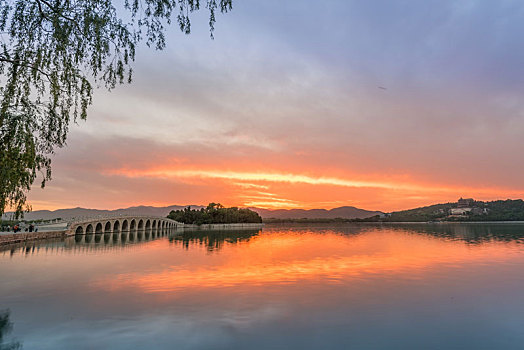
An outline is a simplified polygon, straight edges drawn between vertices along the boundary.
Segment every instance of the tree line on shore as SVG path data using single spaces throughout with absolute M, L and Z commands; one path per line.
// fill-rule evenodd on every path
M 218 224 L 241 223 L 261 223 L 262 219 L 258 213 L 246 208 L 238 208 L 236 207 L 226 208 L 219 203 L 211 203 L 205 208 L 197 209 L 193 209 L 189 206 L 181 210 L 174 210 L 169 213 L 168 218 L 180 222 L 187 224 L 194 224 L 198 225 L 207 224 Z
M 450 215 L 450 210 L 457 207 L 457 203 L 447 203 L 401 211 L 391 213 L 385 217 L 381 217 L 377 216 L 366 219 L 366 221 L 391 222 L 413 222 L 436 221 L 524 221 L 524 201 L 521 199 L 513 200 L 507 199 L 507 200 L 485 201 L 473 201 L 470 206 L 476 209 L 463 215 L 455 216 Z

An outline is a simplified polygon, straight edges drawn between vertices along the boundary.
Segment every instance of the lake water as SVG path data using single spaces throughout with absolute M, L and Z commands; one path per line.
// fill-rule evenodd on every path
M 524 349 L 524 225 L 436 224 L 420 225 L 266 226 L 263 230 L 222 232 L 187 232 L 182 235 L 150 233 L 78 237 L 60 241 L 42 242 L 0 251 L 0 316 L 9 320 L 13 329 L 0 328 L 0 349 L 17 344 L 26 349 Z

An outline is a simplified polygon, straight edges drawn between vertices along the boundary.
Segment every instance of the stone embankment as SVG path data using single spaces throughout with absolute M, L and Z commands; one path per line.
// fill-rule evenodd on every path
M 262 223 L 233 223 L 229 224 L 208 224 L 196 225 L 186 224 L 182 227 L 185 229 L 189 228 L 203 230 L 219 230 L 242 229 L 252 229 L 261 228 L 265 225 Z
M 22 232 L 14 234 L 0 234 L 0 246 L 3 245 L 22 243 L 30 241 L 43 240 L 53 238 L 62 238 L 66 236 L 65 229 L 60 231 L 33 232 Z

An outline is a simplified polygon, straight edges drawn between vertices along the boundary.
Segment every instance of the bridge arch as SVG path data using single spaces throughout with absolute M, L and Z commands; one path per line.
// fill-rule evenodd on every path
M 69 225 L 70 229 L 67 231 L 69 235 L 108 234 L 115 233 L 149 231 L 153 230 L 153 233 L 162 233 L 176 229 L 179 225 L 179 223 L 173 220 L 166 218 L 147 216 L 130 216 L 120 218 L 114 217 L 100 217 L 78 222 L 71 222 Z

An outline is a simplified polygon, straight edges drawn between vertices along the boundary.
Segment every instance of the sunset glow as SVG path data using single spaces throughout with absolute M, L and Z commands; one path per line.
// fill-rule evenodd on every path
M 405 231 L 384 231 L 357 236 L 343 236 L 331 231 L 323 232 L 322 245 L 319 245 L 314 234 L 302 234 L 298 236 L 291 232 L 284 231 L 277 235 L 267 234 L 252 238 L 239 249 L 233 244 L 227 244 L 222 248 L 227 250 L 228 259 L 217 261 L 215 266 L 199 266 L 198 262 L 203 251 L 198 251 L 197 245 L 192 244 L 190 249 L 197 250 L 193 263 L 188 265 L 166 267 L 163 271 L 145 274 L 134 273 L 121 275 L 116 279 L 97 281 L 93 287 L 118 292 L 132 289 L 147 293 L 159 293 L 182 292 L 189 290 L 223 287 L 257 288 L 273 284 L 296 283 L 324 280 L 328 283 L 335 283 L 361 277 L 366 279 L 373 275 L 399 278 L 408 274 L 412 279 L 421 278 L 431 271 L 437 271 L 450 266 L 494 263 L 512 259 L 520 254 L 517 246 L 504 244 L 492 244 L 484 249 L 478 247 L 473 251 L 463 242 L 457 242 L 409 234 Z M 369 247 L 373 247 L 373 252 L 366 251 Z
M 224 170 L 214 169 L 205 170 L 193 165 L 183 170 L 184 164 L 173 168 L 165 168 L 137 169 L 125 168 L 101 170 L 100 177 L 112 182 L 161 183 L 165 188 L 164 194 L 181 199 L 174 201 L 157 198 L 147 203 L 151 205 L 190 204 L 205 204 L 212 201 L 221 201 L 224 205 L 270 208 L 331 208 L 348 205 L 377 210 L 397 210 L 433 202 L 445 202 L 454 201 L 460 196 L 468 196 L 483 200 L 502 198 L 519 198 L 524 196 L 524 190 L 499 187 L 474 187 L 457 184 L 452 186 L 442 183 L 418 182 L 410 176 L 391 176 L 381 179 L 379 175 L 356 175 L 345 177 L 339 171 L 336 176 L 314 175 L 310 170 L 309 174 L 271 171 L 265 172 Z M 51 203 L 44 200 L 35 200 L 33 205 L 50 209 L 54 207 Z M 193 192 L 182 195 L 176 190 L 182 186 L 193 188 Z M 133 199 L 128 205 L 139 204 L 138 200 Z M 137 194 L 145 190 L 137 188 Z M 55 207 L 67 205 L 63 202 Z M 208 191 L 207 196 L 201 191 Z M 219 197 L 213 193 L 221 193 Z
M 167 48 L 162 53 L 139 49 L 133 84 L 121 86 L 109 93 L 98 89 L 87 121 L 71 128 L 68 145 L 53 157 L 53 179 L 43 191 L 35 184 L 29 198 L 34 210 L 79 207 L 113 209 L 137 205 L 182 205 L 218 202 L 231 206 L 257 206 L 269 208 L 331 208 L 349 205 L 371 210 L 392 211 L 457 200 L 461 196 L 484 200 L 524 198 L 521 175 L 524 165 L 515 158 L 523 147 L 524 117 L 520 78 L 522 49 L 516 36 L 522 22 L 506 13 L 516 13 L 502 5 L 496 10 L 482 2 L 463 6 L 448 2 L 429 5 L 431 11 L 419 3 L 407 9 L 388 1 L 371 10 L 365 3 L 337 2 L 330 11 L 314 11 L 306 6 L 288 11 L 307 23 L 316 23 L 315 30 L 301 31 L 289 30 L 287 16 L 275 18 L 271 3 L 235 4 L 234 14 L 218 28 L 214 41 L 209 39 L 208 32 L 196 26 L 190 37 L 173 30 L 168 32 Z M 495 11 L 508 21 L 496 24 L 488 19 Z M 401 23 L 388 13 L 403 13 Z
M 0 301 L 0 349 L 292 350 L 499 349 L 524 349 L 524 162 L 520 159 L 524 151 L 524 0 L 372 0 L 116 0 L 0 0 L 0 97 Z

